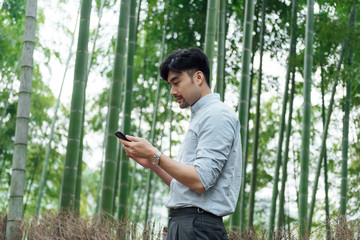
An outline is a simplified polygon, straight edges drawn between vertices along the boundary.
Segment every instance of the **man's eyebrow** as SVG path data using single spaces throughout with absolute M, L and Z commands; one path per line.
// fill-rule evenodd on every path
M 169 84 L 174 81 L 178 78 L 179 78 L 179 76 L 175 76 L 171 78 L 168 82 Z

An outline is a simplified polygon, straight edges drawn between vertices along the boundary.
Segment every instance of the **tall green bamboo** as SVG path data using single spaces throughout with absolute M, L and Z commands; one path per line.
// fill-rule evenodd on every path
M 299 227 L 299 239 L 307 239 L 308 237 L 307 221 L 308 199 L 308 186 L 309 164 L 309 157 L 310 153 L 309 151 L 310 139 L 311 117 L 311 94 L 312 76 L 313 54 L 313 49 L 314 19 L 314 0 L 307 0 L 307 9 L 305 43 L 304 70 L 304 94 L 303 117 L 302 133 L 301 158 L 300 162 L 301 168 L 300 178 L 299 199 L 298 223 Z
M 144 196 L 147 194 L 146 189 L 148 172 L 144 168 L 140 171 L 142 171 L 141 176 L 141 181 L 139 185 L 139 187 L 140 191 L 139 196 Z M 136 209 L 134 219 L 135 222 L 139 222 L 139 220 L 141 216 L 141 212 L 144 210 L 143 205 L 146 201 L 146 198 L 142 197 L 144 198 L 140 198 L 136 203 Z
M 324 182 L 325 202 L 325 210 L 326 222 L 325 220 L 326 228 L 326 240 L 330 240 L 331 238 L 330 216 L 329 209 L 328 185 L 328 177 L 327 156 L 327 150 L 326 145 L 325 143 L 324 162 Z M 320 66 L 321 84 L 322 104 L 322 114 L 321 112 L 322 118 L 323 130 L 324 132 L 326 119 L 325 116 L 325 91 L 324 80 L 325 82 L 324 73 L 323 60 L 324 56 L 321 43 L 320 44 L 321 53 L 320 62 Z
M 55 125 L 57 117 L 58 110 L 60 105 L 60 99 L 68 67 L 72 56 L 72 48 L 74 41 L 75 31 L 77 27 L 78 20 L 78 16 L 77 15 L 73 34 L 72 35 L 71 43 L 69 49 L 70 49 L 68 57 L 66 63 L 63 77 L 56 104 L 55 106 L 54 115 L 52 119 L 51 125 L 50 127 L 51 131 L 49 137 L 49 141 L 46 150 L 45 158 L 43 167 L 42 172 L 41 179 L 38 196 L 36 206 L 36 214 L 39 215 L 40 213 L 41 202 L 46 185 L 47 174 L 50 157 L 51 143 L 53 139 L 55 129 Z M 78 14 L 79 16 L 79 12 L 78 10 Z
M 204 47 L 204 51 L 208 58 L 209 62 L 210 70 L 212 69 L 213 58 L 214 54 L 214 44 L 216 36 L 216 16 L 218 11 L 219 1 L 220 0 L 207 0 L 207 4 L 206 23 L 205 38 Z M 211 75 L 212 71 L 210 71 L 210 77 L 209 82 L 211 87 Z
M 251 63 L 250 80 L 248 91 L 249 89 L 249 97 L 247 113 L 249 117 L 248 118 L 246 124 L 246 130 L 245 145 L 243 151 L 244 151 L 243 156 L 243 158 L 245 162 L 243 165 L 245 170 L 247 169 L 248 160 L 249 146 L 249 141 L 250 133 L 249 126 L 250 116 L 251 104 L 252 94 L 254 75 L 254 58 L 256 50 L 254 46 L 252 49 Z M 240 232 L 243 233 L 245 228 L 245 217 L 246 213 L 245 212 L 246 207 L 245 192 L 245 188 L 244 190 L 244 198 L 242 202 L 241 200 L 240 221 Z M 246 176 L 244 179 L 243 185 L 246 186 L 247 182 L 246 181 Z
M 130 199 L 127 215 L 128 219 L 132 219 L 132 210 L 134 206 L 137 206 L 134 203 L 134 197 L 135 183 L 137 167 L 139 165 L 135 164 L 133 167 L 130 184 L 130 194 L 129 192 Z M 142 92 L 141 96 L 142 96 L 141 100 L 139 121 L 137 129 L 138 130 L 136 136 L 142 137 L 141 136 L 141 128 L 143 116 L 143 108 L 144 110 L 146 100 L 145 99 L 145 89 L 146 88 L 142 87 Z
M 149 175 L 148 169 L 142 169 L 140 186 L 139 188 L 141 192 L 138 196 L 143 196 L 147 195 L 147 182 L 149 177 L 148 173 Z M 144 202 L 146 202 L 147 198 L 145 197 L 146 198 L 141 198 L 139 202 L 138 200 L 136 203 L 135 222 L 138 222 L 141 214 L 141 211 L 145 211 L 145 216 L 146 214 L 146 208 L 142 207 Z M 143 71 L 143 77 L 145 81 L 148 79 L 148 62 L 147 58 L 148 54 L 148 46 L 149 45 L 145 44 L 144 54 Z M 149 87 L 148 85 L 148 89 L 153 89 L 153 85 L 155 81 L 151 81 Z M 142 101 L 147 101 L 147 99 L 146 94 L 142 94 Z M 146 34 L 144 42 L 147 43 L 148 41 L 148 34 Z M 147 19 L 149 19 L 150 15 L 147 15 Z
M 6 240 L 21 239 L 21 233 L 20 228 L 22 223 L 23 211 L 23 201 L 25 181 L 27 145 L 30 110 L 30 104 L 32 83 L 33 65 L 33 55 L 35 43 L 36 16 L 37 8 L 37 0 L 28 0 L 26 7 L 25 26 L 24 30 L 22 54 L 22 60 L 20 80 L 19 97 L 17 108 L 14 148 L 12 168 L 10 192 L 9 207 L 7 218 L 6 233 Z
M 114 199 L 115 176 L 117 164 L 118 146 L 118 141 L 114 134 L 119 128 L 119 117 L 121 106 L 121 98 L 124 68 L 125 64 L 126 44 L 126 40 L 129 18 L 129 8 L 130 0 L 121 0 L 120 14 L 119 19 L 117 37 L 115 59 L 113 70 L 113 77 L 111 86 L 109 119 L 108 123 L 107 136 L 105 151 L 105 159 L 104 174 L 101 201 L 101 213 L 104 214 L 111 215 L 112 214 Z
M 339 215 L 341 223 L 342 222 L 346 222 L 346 215 L 347 193 L 347 179 L 348 163 L 347 165 L 348 157 L 348 142 L 349 124 L 349 120 L 351 104 L 351 80 L 347 80 L 346 83 L 346 97 L 344 109 L 343 126 L 342 150 L 341 176 L 341 180 L 340 203 Z
M 225 87 L 225 52 L 226 26 L 226 1 L 220 1 L 219 17 L 218 32 L 218 45 L 217 64 L 217 68 L 216 75 L 217 73 L 216 88 L 216 92 L 220 94 L 221 101 L 224 101 Z
M 158 109 L 159 97 L 160 95 L 161 81 L 159 77 L 157 79 L 157 88 L 155 98 L 154 110 L 152 120 L 152 125 L 150 134 L 150 138 L 151 144 L 155 145 L 155 132 L 156 122 Z M 151 171 L 149 171 L 147 180 L 146 191 L 146 196 L 145 215 L 144 224 L 147 225 L 148 223 L 150 212 L 151 191 L 153 183 L 154 173 Z
M 106 134 L 104 134 L 103 139 L 102 149 L 103 149 L 101 162 L 100 165 L 100 171 L 98 184 L 97 189 L 97 193 L 95 210 L 94 212 L 96 216 L 98 216 L 100 212 L 101 197 L 102 187 L 102 181 L 104 173 L 104 169 L 105 161 L 104 162 L 105 154 L 105 149 L 107 137 Z M 105 133 L 107 132 L 107 128 L 109 124 L 108 125 L 109 119 L 109 114 L 110 110 L 109 108 L 110 102 L 108 102 L 107 107 L 108 110 L 106 116 L 106 129 Z
M 249 202 L 249 208 L 248 227 L 249 229 L 253 227 L 253 219 L 255 202 L 256 180 L 257 173 L 258 151 L 259 128 L 260 124 L 260 113 L 261 93 L 262 71 L 262 64 L 264 45 L 265 21 L 265 16 L 266 0 L 262 0 L 261 19 L 260 42 L 260 59 L 258 77 L 257 95 L 256 108 L 255 126 L 254 133 L 253 153 L 252 168 L 251 182 Z
M 129 204 L 127 210 L 127 217 L 128 219 L 132 219 L 132 211 L 134 204 L 133 205 L 134 200 L 134 196 L 135 182 L 135 178 L 138 164 L 134 164 L 133 169 L 132 167 L 132 172 L 130 180 Z M 143 114 L 143 110 L 145 106 L 146 101 L 147 100 L 143 99 L 139 101 L 141 101 L 140 108 L 140 114 L 138 127 L 138 131 L 136 135 L 137 136 L 141 137 L 141 128 Z M 136 23 L 136 36 L 139 31 L 139 19 L 141 10 L 141 6 L 142 0 L 139 0 L 137 12 Z M 145 89 L 142 85 L 142 92 L 141 96 L 144 97 L 145 95 Z
M 161 81 L 159 77 L 157 79 L 157 88 L 155 96 L 155 102 L 153 115 L 152 120 L 152 125 L 150 135 L 150 140 L 153 145 L 155 145 L 155 136 L 156 124 L 158 109 L 160 93 L 161 85 Z M 150 210 L 151 194 L 153 185 L 154 177 L 154 173 L 151 171 L 149 171 L 148 176 L 146 190 L 146 195 L 145 216 L 145 224 L 148 224 L 148 222 L 150 214 Z M 164 40 L 162 43 L 164 44 Z M 162 55 L 163 57 L 163 52 Z
M 331 97 L 328 109 L 327 114 L 324 131 L 323 130 L 322 138 L 320 154 L 317 164 L 316 174 L 312 191 L 312 199 L 310 205 L 308 216 L 308 223 L 307 228 L 309 231 L 311 230 L 312 220 L 313 213 L 316 199 L 316 194 L 318 182 L 319 177 L 321 169 L 322 161 L 325 151 L 326 141 L 328 130 L 331 115 L 333 108 L 334 101 L 334 97 L 336 92 L 336 88 L 338 81 L 338 76 L 336 76 L 332 91 Z M 342 53 L 341 51 L 340 61 L 339 59 L 337 70 L 340 71 L 341 65 L 343 58 L 345 49 L 343 44 Z
M 246 0 L 245 8 L 244 27 L 243 52 L 242 57 L 241 80 L 240 85 L 239 108 L 239 119 L 241 127 L 242 149 L 244 149 L 245 145 L 245 141 L 247 129 L 248 113 L 249 90 L 250 70 L 250 66 L 252 43 L 253 23 L 254 7 L 255 1 L 251 0 Z M 245 200 L 245 179 L 246 175 L 245 160 L 243 155 L 242 164 L 242 171 L 241 188 L 238 202 L 235 211 L 231 217 L 231 225 L 233 229 L 240 229 L 241 225 L 240 220 L 241 209 L 242 204 Z M 243 153 L 244 156 L 244 150 Z
M 135 180 L 135 175 L 137 166 L 136 163 L 134 167 L 133 167 L 131 176 L 129 184 L 130 186 L 129 200 L 130 200 L 129 204 L 127 208 L 127 219 L 131 219 L 131 211 L 133 206 L 132 203 L 134 186 L 133 184 Z M 141 4 L 142 0 L 140 0 L 138 4 L 137 15 L 135 20 L 136 22 L 136 31 L 135 35 L 136 37 L 139 30 L 139 18 L 141 10 Z M 145 104 L 146 100 L 141 100 L 140 114 L 139 127 L 140 127 L 141 125 L 141 121 L 143 109 Z M 116 181 L 115 188 L 114 201 L 115 201 L 116 193 L 118 189 L 118 185 L 119 181 L 117 179 Z M 119 177 L 120 172 L 120 168 L 121 166 L 120 165 L 116 174 L 116 179 L 120 178 Z M 140 128 L 139 128 L 138 129 L 138 134 L 134 134 L 139 137 L 141 133 Z M 116 206 L 114 202 L 114 207 L 113 212 L 115 212 L 116 208 Z M 120 164 L 121 158 L 121 154 L 120 152 L 119 157 L 120 157 L 119 162 Z M 146 94 L 142 94 L 143 97 Z M 143 91 L 144 93 L 144 88 Z
M 282 106 L 282 110 L 280 124 L 279 138 L 278 139 L 276 156 L 275 169 L 272 196 L 270 211 L 268 227 L 267 232 L 267 239 L 270 240 L 272 236 L 274 230 L 275 222 L 276 208 L 276 204 L 278 192 L 279 173 L 282 162 L 282 153 L 283 139 L 285 127 L 285 123 L 286 111 L 288 99 L 288 90 L 291 72 L 291 62 L 293 62 L 293 58 L 295 50 L 295 46 L 294 42 L 295 32 L 291 32 L 291 39 L 289 55 L 289 66 L 287 70 L 286 78 L 285 83 L 285 87 Z M 311 74 L 311 68 L 310 71 Z
M 282 110 L 280 124 L 280 128 L 276 155 L 275 170 L 273 183 L 272 196 L 270 211 L 268 227 L 267 232 L 267 238 L 268 240 L 272 238 L 272 234 L 274 230 L 275 220 L 276 208 L 276 204 L 278 192 L 279 173 L 282 160 L 282 151 L 283 139 L 285 127 L 285 123 L 286 111 L 288 95 L 288 88 L 290 76 L 290 72 L 289 71 L 287 78 L 286 76 L 286 80 L 283 101 L 282 106 Z
M 349 68 L 346 84 L 346 97 L 344 109 L 343 128 L 342 151 L 342 158 L 341 177 L 340 208 L 339 213 L 340 221 L 346 222 L 346 216 L 347 194 L 347 187 L 348 157 L 348 141 L 349 127 L 349 123 L 351 104 L 351 83 L 353 76 L 351 68 L 353 60 L 353 41 L 349 41 L 349 49 L 347 63 L 346 63 L 348 70 Z M 356 13 L 356 1 L 354 1 L 352 7 L 350 16 L 349 29 L 349 35 L 351 35 L 355 27 Z
M 83 111 L 85 88 L 85 84 L 87 76 L 88 52 L 89 26 L 92 0 L 83 0 L 81 6 L 79 34 L 76 57 L 74 77 L 73 90 L 71 105 L 70 116 L 68 139 L 66 151 L 65 164 L 63 175 L 60 204 L 60 208 L 63 210 L 67 209 L 72 211 L 74 208 L 76 182 L 78 163 L 79 152 L 81 133 L 81 127 Z
M 152 118 L 152 124 L 150 134 L 150 141 L 152 145 L 155 145 L 155 134 L 156 126 L 158 111 L 159 100 L 160 96 L 161 85 L 162 79 L 161 81 L 159 74 L 157 77 L 157 88 L 155 97 L 154 110 Z M 150 204 L 151 198 L 150 200 L 152 186 L 154 175 L 153 171 L 149 171 L 147 181 L 146 190 L 146 194 L 145 217 L 144 221 L 145 225 L 148 224 L 149 217 L 150 213 Z M 161 51 L 160 55 L 159 64 L 163 61 L 165 49 L 166 49 L 166 43 L 165 45 L 166 35 L 166 29 L 168 21 L 168 14 L 169 13 L 165 14 L 165 22 L 163 26 L 162 38 L 161 45 Z M 165 4 L 167 3 L 166 1 Z
M 292 128 L 292 123 L 291 125 L 292 120 L 293 104 L 295 89 L 295 74 L 292 74 L 291 92 L 290 95 L 289 107 L 288 122 L 286 130 L 286 137 L 285 144 L 284 157 L 282 165 L 282 171 L 281 188 L 279 196 L 279 202 L 278 221 L 277 223 L 278 229 L 285 229 L 285 215 L 284 211 L 285 203 L 285 192 L 287 177 L 287 165 L 289 157 L 289 148 L 291 132 Z
M 81 195 L 82 177 L 82 172 L 83 150 L 84 129 L 85 115 L 85 103 L 83 106 L 83 114 L 81 128 L 81 133 L 80 144 L 79 153 L 78 166 L 77 177 L 75 195 L 75 212 L 79 214 L 80 212 Z M 96 43 L 99 31 L 101 19 L 102 17 L 102 11 L 106 0 L 102 0 L 100 4 L 99 10 L 98 13 L 98 23 L 95 32 L 94 40 L 91 53 L 90 52 L 89 61 L 87 72 L 87 77 L 85 83 L 85 89 L 87 88 L 87 84 L 90 71 L 93 63 L 95 47 L 96 47 Z M 86 94 L 84 94 L 84 104 L 86 101 Z
M 134 71 L 134 60 L 136 49 L 136 35 L 137 31 L 136 20 L 136 0 L 131 0 L 130 5 L 130 11 L 129 34 L 129 38 L 127 60 L 127 67 L 125 87 L 124 108 L 124 114 L 122 128 L 124 134 L 131 134 L 131 122 L 132 100 L 133 93 Z M 121 162 L 120 164 L 121 168 L 120 177 L 119 204 L 118 217 L 121 221 L 126 218 L 128 202 L 129 175 L 129 159 L 126 155 L 125 151 L 121 150 Z
M 308 214 L 308 230 L 310 231 L 311 229 L 313 213 L 315 205 L 318 182 L 321 170 L 322 162 L 324 156 L 328 131 L 328 129 L 333 108 L 334 101 L 334 97 L 336 92 L 337 83 L 338 85 L 339 74 L 341 70 L 341 66 L 344 59 L 345 51 L 347 47 L 348 43 L 349 36 L 349 32 L 348 32 L 342 45 L 341 53 L 340 54 L 340 59 L 337 65 L 337 69 L 336 74 L 329 105 L 326 119 L 324 131 L 322 135 L 322 139 L 320 153 L 319 158 L 317 163 L 316 174 L 312 191 L 312 195 L 311 202 Z M 355 11 L 351 11 L 349 18 L 348 27 L 349 30 L 355 14 Z
M 156 201 L 155 196 L 157 188 L 157 186 L 160 181 L 160 179 L 155 177 L 152 185 L 151 188 L 151 198 L 149 210 L 149 216 L 152 216 L 153 214 L 153 210 L 155 202 Z M 162 149 L 162 146 L 163 142 L 162 142 L 164 135 L 164 131 L 165 127 L 164 123 L 165 123 L 167 119 L 165 117 L 164 122 L 161 123 L 162 127 L 162 128 L 159 133 L 160 139 L 160 144 L 158 144 L 159 149 Z M 169 100 L 171 103 L 172 99 L 170 98 L 166 98 L 166 102 L 164 107 L 165 111 L 163 115 L 168 116 L 168 108 Z
M 292 81 L 292 85 L 289 106 L 288 123 L 286 131 L 286 137 L 285 146 L 284 157 L 283 161 L 281 165 L 282 166 L 282 170 L 281 189 L 279 197 L 279 202 L 278 223 L 278 228 L 282 228 L 284 225 L 284 216 L 285 194 L 285 189 L 287 178 L 287 167 L 289 146 L 291 131 L 291 126 L 293 103 L 295 87 L 295 80 L 293 77 Z M 292 14 L 291 25 L 290 42 L 290 46 L 288 59 L 287 74 L 286 78 L 290 79 L 290 75 L 295 72 L 296 45 L 296 40 L 297 18 L 297 0 L 292 0 Z

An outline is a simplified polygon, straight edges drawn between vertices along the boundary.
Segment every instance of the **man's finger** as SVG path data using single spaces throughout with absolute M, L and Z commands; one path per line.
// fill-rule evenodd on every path
M 137 142 L 141 139 L 140 138 L 128 135 L 126 135 L 126 138 L 133 142 Z
M 132 159 L 134 159 L 133 155 L 129 154 L 131 153 L 126 153 L 126 156 Z
M 121 139 L 119 139 L 119 141 L 123 146 L 126 145 L 124 146 L 129 146 L 129 145 L 131 142 Z

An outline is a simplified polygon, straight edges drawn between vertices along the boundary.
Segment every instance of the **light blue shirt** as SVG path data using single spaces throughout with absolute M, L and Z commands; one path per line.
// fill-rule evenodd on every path
M 177 161 L 184 164 L 195 166 L 196 170 L 205 189 L 204 193 L 200 194 L 192 190 L 174 179 L 170 182 L 170 193 L 165 206 L 169 208 L 194 207 L 199 207 L 218 216 L 223 216 L 228 215 L 234 212 L 238 198 L 241 182 L 241 159 L 242 153 L 241 149 L 240 124 L 238 119 L 234 111 L 220 100 L 219 94 L 209 94 L 198 100 L 191 108 L 191 116 L 189 128 L 181 147 Z

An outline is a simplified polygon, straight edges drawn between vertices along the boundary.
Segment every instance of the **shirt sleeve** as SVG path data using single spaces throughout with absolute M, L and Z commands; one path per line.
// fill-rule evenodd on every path
M 198 143 L 196 151 L 196 158 L 194 164 L 200 179 L 206 191 L 213 186 L 222 170 L 225 163 L 229 156 L 234 139 L 236 129 L 230 118 L 222 114 L 215 114 L 206 118 L 199 127 L 198 138 Z

